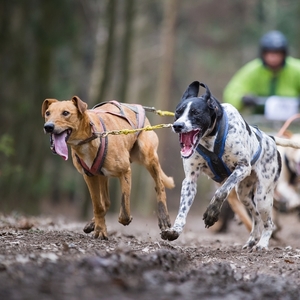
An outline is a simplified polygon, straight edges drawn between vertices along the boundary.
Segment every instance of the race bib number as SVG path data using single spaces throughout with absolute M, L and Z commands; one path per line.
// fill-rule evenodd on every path
M 271 120 L 285 121 L 286 120 L 292 116 L 298 113 L 299 107 L 299 102 L 297 98 L 286 97 L 272 96 L 266 100 L 265 107 L 265 112 L 264 112 L 266 119 Z

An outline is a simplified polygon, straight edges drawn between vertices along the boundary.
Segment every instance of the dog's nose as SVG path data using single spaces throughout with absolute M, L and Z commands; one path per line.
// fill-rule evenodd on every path
M 46 133 L 52 133 L 54 129 L 54 123 L 50 122 L 48 122 L 44 124 L 44 129 Z
M 181 132 L 184 127 L 185 124 L 182 122 L 176 122 L 173 124 L 173 128 L 176 133 Z

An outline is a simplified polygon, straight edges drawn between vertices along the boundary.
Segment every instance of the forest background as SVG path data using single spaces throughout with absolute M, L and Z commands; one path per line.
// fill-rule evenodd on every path
M 268 30 L 277 29 L 282 31 L 290 42 L 290 54 L 300 58 L 300 41 L 299 37 L 300 19 L 300 2 L 296 0 L 223 0 L 69 0 L 0 0 L 0 97 L 1 101 L 0 120 L 0 212 L 7 213 L 13 211 L 31 214 L 50 213 L 63 213 L 82 218 L 91 212 L 91 202 L 84 182 L 73 166 L 71 160 L 66 162 L 51 153 L 49 146 L 49 137 L 44 135 L 41 105 L 45 98 L 69 99 L 76 94 L 91 107 L 97 103 L 114 99 L 122 102 L 137 103 L 163 110 L 174 111 L 177 103 L 188 84 L 195 80 L 205 82 L 217 98 L 222 102 L 222 92 L 234 72 L 244 64 L 257 56 L 259 37 Z M 175 178 L 176 188 L 168 193 L 168 204 L 171 210 L 178 209 L 181 183 L 184 178 L 179 150 L 178 136 L 169 129 L 156 130 L 160 140 L 159 155 L 162 166 L 166 173 Z M 133 166 L 132 208 L 142 214 L 151 214 L 155 209 L 155 198 L 154 185 L 149 174 L 139 166 Z M 197 203 L 204 203 L 209 200 L 214 185 L 204 177 L 200 177 Z M 118 210 L 120 199 L 117 180 L 111 180 L 112 211 Z M 173 117 L 162 117 L 147 113 L 152 124 L 171 123 Z

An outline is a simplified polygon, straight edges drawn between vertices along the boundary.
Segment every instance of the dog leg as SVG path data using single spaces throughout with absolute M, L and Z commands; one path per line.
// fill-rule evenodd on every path
M 260 226 L 261 222 L 260 215 L 258 210 L 255 196 L 256 192 L 256 185 L 257 179 L 254 171 L 250 176 L 240 183 L 237 189 L 237 195 L 240 200 L 252 216 L 252 222 L 250 230 L 250 234 L 249 238 L 243 247 L 243 249 L 251 249 L 258 242 L 260 235 Z
M 159 163 L 158 158 L 156 155 L 152 160 L 146 167 L 149 172 L 151 175 L 155 183 L 155 188 L 157 199 L 157 205 L 158 223 L 159 227 L 162 231 L 168 228 L 170 228 L 171 224 L 169 215 L 167 207 L 167 203 L 166 196 L 165 187 L 163 183 L 162 176 L 163 172 Z
M 249 232 L 251 231 L 252 227 L 252 222 L 245 207 L 238 198 L 238 197 L 235 190 L 233 189 L 230 193 L 227 199 L 228 203 L 229 201 L 230 206 L 236 215 L 238 215 L 239 218 L 245 226 Z
M 109 211 L 108 210 L 110 206 L 110 202 L 108 190 L 108 178 L 103 176 L 100 181 L 100 187 L 101 193 L 100 195 L 102 203 L 104 203 L 105 207 L 105 211 Z M 94 231 L 95 225 L 95 218 L 93 217 L 91 221 L 86 224 L 83 230 L 87 234 L 93 231 Z
M 265 197 L 261 197 L 257 200 L 257 204 L 258 208 L 263 224 L 263 228 L 260 240 L 259 241 L 253 248 L 253 250 L 259 250 L 266 249 L 267 251 L 268 247 L 269 241 L 273 231 L 275 228 L 275 226 L 272 220 L 272 207 L 273 199 L 273 194 L 271 191 L 267 192 L 263 191 L 261 195 L 265 195 Z
M 183 180 L 181 192 L 180 206 L 179 211 L 175 220 L 173 227 L 169 229 L 162 231 L 161 236 L 162 239 L 171 241 L 177 239 L 182 232 L 186 222 L 187 215 L 191 207 L 195 197 L 197 190 L 197 180 L 199 175 L 199 171 L 192 171 L 193 176 L 191 175 L 188 176 Z
M 107 230 L 105 222 L 105 217 L 109 201 L 110 200 L 105 201 L 103 195 L 108 195 L 108 192 L 105 192 L 105 189 L 107 189 L 107 182 L 103 176 L 99 177 L 100 176 L 94 176 L 90 177 L 84 174 L 84 179 L 88 187 L 92 200 L 94 217 L 92 221 L 85 226 L 84 230 L 87 232 L 93 228 L 94 230 L 94 237 L 102 239 L 108 239 L 107 234 Z M 94 221 L 94 226 L 93 224 Z
M 134 150 L 131 154 L 131 158 L 135 160 L 144 165 L 152 177 L 155 183 L 155 187 L 157 199 L 157 205 L 158 223 L 159 227 L 162 231 L 168 228 L 170 228 L 171 224 L 167 206 L 165 187 L 170 188 L 174 188 L 174 182 L 172 178 L 167 176 L 163 171 L 160 164 L 157 152 L 158 144 L 158 140 L 157 135 L 153 132 L 149 131 L 147 132 L 142 132 L 140 135 Z
M 218 220 L 221 209 L 223 203 L 227 198 L 229 194 L 236 185 L 245 178 L 250 175 L 251 167 L 244 165 L 239 165 L 223 184 L 216 192 L 209 205 L 203 216 L 203 219 L 205 223 L 205 227 L 208 228 L 215 224 Z
M 130 202 L 131 182 L 131 170 L 132 169 L 128 168 L 127 172 L 123 174 L 120 178 L 120 182 L 122 194 L 121 206 L 118 221 L 125 226 L 130 224 L 132 220 L 132 216 L 130 214 Z

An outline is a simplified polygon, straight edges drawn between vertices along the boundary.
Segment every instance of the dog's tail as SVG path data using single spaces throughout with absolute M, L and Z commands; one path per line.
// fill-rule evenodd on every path
M 277 146 L 290 147 L 298 149 L 300 149 L 300 143 L 296 141 L 288 139 L 276 137 L 273 137 L 275 141 Z
M 166 188 L 171 189 L 175 187 L 175 185 L 173 177 L 171 177 L 167 176 L 162 170 L 161 175 L 161 177 L 164 185 Z

